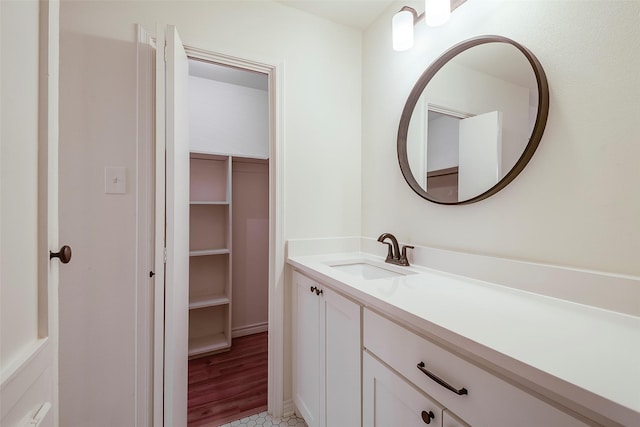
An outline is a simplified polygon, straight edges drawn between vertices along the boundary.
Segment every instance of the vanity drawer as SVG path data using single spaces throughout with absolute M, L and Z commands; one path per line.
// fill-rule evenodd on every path
M 392 321 L 366 309 L 364 313 L 364 347 L 445 407 L 472 425 L 485 426 L 554 427 L 586 426 L 586 424 L 478 367 L 453 354 L 428 340 L 413 333 Z M 429 372 L 434 378 L 429 377 L 423 370 Z M 421 370 L 419 364 L 423 365 Z

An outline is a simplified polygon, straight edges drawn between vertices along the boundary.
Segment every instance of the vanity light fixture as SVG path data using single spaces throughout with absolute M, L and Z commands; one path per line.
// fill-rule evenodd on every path
M 465 2 L 467 0 L 425 0 L 425 12 L 419 15 L 414 8 L 406 6 L 402 7 L 392 18 L 392 27 L 393 49 L 397 51 L 404 51 L 409 49 L 413 46 L 414 38 L 414 25 L 424 17 L 427 25 L 432 27 L 442 25 L 450 19 L 451 10 Z
M 424 16 L 424 14 L 418 16 L 416 10 L 408 6 L 404 6 L 401 10 L 394 15 L 392 19 L 392 33 L 393 49 L 397 51 L 404 51 L 410 49 L 414 43 L 414 26 L 416 22 Z

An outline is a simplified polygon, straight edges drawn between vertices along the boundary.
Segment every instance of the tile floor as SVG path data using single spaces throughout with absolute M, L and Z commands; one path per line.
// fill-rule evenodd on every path
M 224 424 L 219 427 L 252 427 L 256 426 L 273 427 L 307 427 L 306 422 L 301 418 L 296 417 L 295 415 L 288 417 L 284 417 L 278 420 L 273 419 L 266 411 L 260 413 L 245 417 L 239 420 L 234 421 L 230 423 Z

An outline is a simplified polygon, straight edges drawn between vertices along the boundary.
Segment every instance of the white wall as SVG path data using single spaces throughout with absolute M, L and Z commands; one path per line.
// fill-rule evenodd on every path
M 89 2 L 63 1 L 61 7 L 60 239 L 74 248 L 74 262 L 60 274 L 60 385 L 61 425 L 133 425 L 134 416 L 135 232 L 136 122 L 136 64 L 134 23 L 140 23 L 152 31 L 158 21 L 177 25 L 185 45 L 282 66 L 284 115 L 281 119 L 285 161 L 285 238 L 359 235 L 360 231 L 361 73 L 361 34 L 355 30 L 314 17 L 275 2 L 223 1 L 128 2 L 96 1 Z M 126 166 L 128 181 L 126 195 L 103 195 L 103 166 Z
M 243 162 L 239 159 L 234 158 L 232 172 L 232 269 L 232 331 L 236 334 L 245 334 L 268 323 L 269 279 L 269 181 L 268 179 L 269 167 L 268 162 L 259 163 Z
M 222 82 L 194 76 L 189 76 L 189 128 L 190 150 L 203 153 L 230 154 L 249 157 L 269 158 L 269 100 L 267 91 Z
M 429 121 L 427 138 L 428 144 L 428 150 L 427 171 L 434 171 L 458 166 L 459 162 L 459 134 L 460 118 L 446 115 L 441 116 Z M 413 155 L 409 152 L 408 155 Z
M 363 236 L 376 237 L 382 232 L 392 232 L 403 242 L 518 259 L 629 274 L 640 274 L 638 255 L 640 251 L 640 120 L 640 56 L 636 40 L 640 39 L 640 2 L 507 1 L 472 0 L 453 12 L 451 22 L 435 30 L 416 25 L 416 45 L 408 52 L 394 52 L 391 48 L 390 19 L 403 3 L 394 3 L 363 35 Z M 504 35 L 521 43 L 536 55 L 545 69 L 550 87 L 550 111 L 546 130 L 539 147 L 526 169 L 505 189 L 486 200 L 466 206 L 440 206 L 421 199 L 406 185 L 398 166 L 395 142 L 401 111 L 414 83 L 427 66 L 440 54 L 455 43 L 482 34 Z

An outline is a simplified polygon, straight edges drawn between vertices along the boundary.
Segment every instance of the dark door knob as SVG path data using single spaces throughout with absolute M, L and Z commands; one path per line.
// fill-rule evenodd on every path
M 59 258 L 61 263 L 65 264 L 67 263 L 71 260 L 72 254 L 71 246 L 65 245 L 61 247 L 60 251 L 55 253 L 50 251 L 50 259 L 57 258 Z
M 431 423 L 431 421 L 434 417 L 434 415 L 432 411 L 422 411 L 421 416 L 424 423 L 429 424 Z

